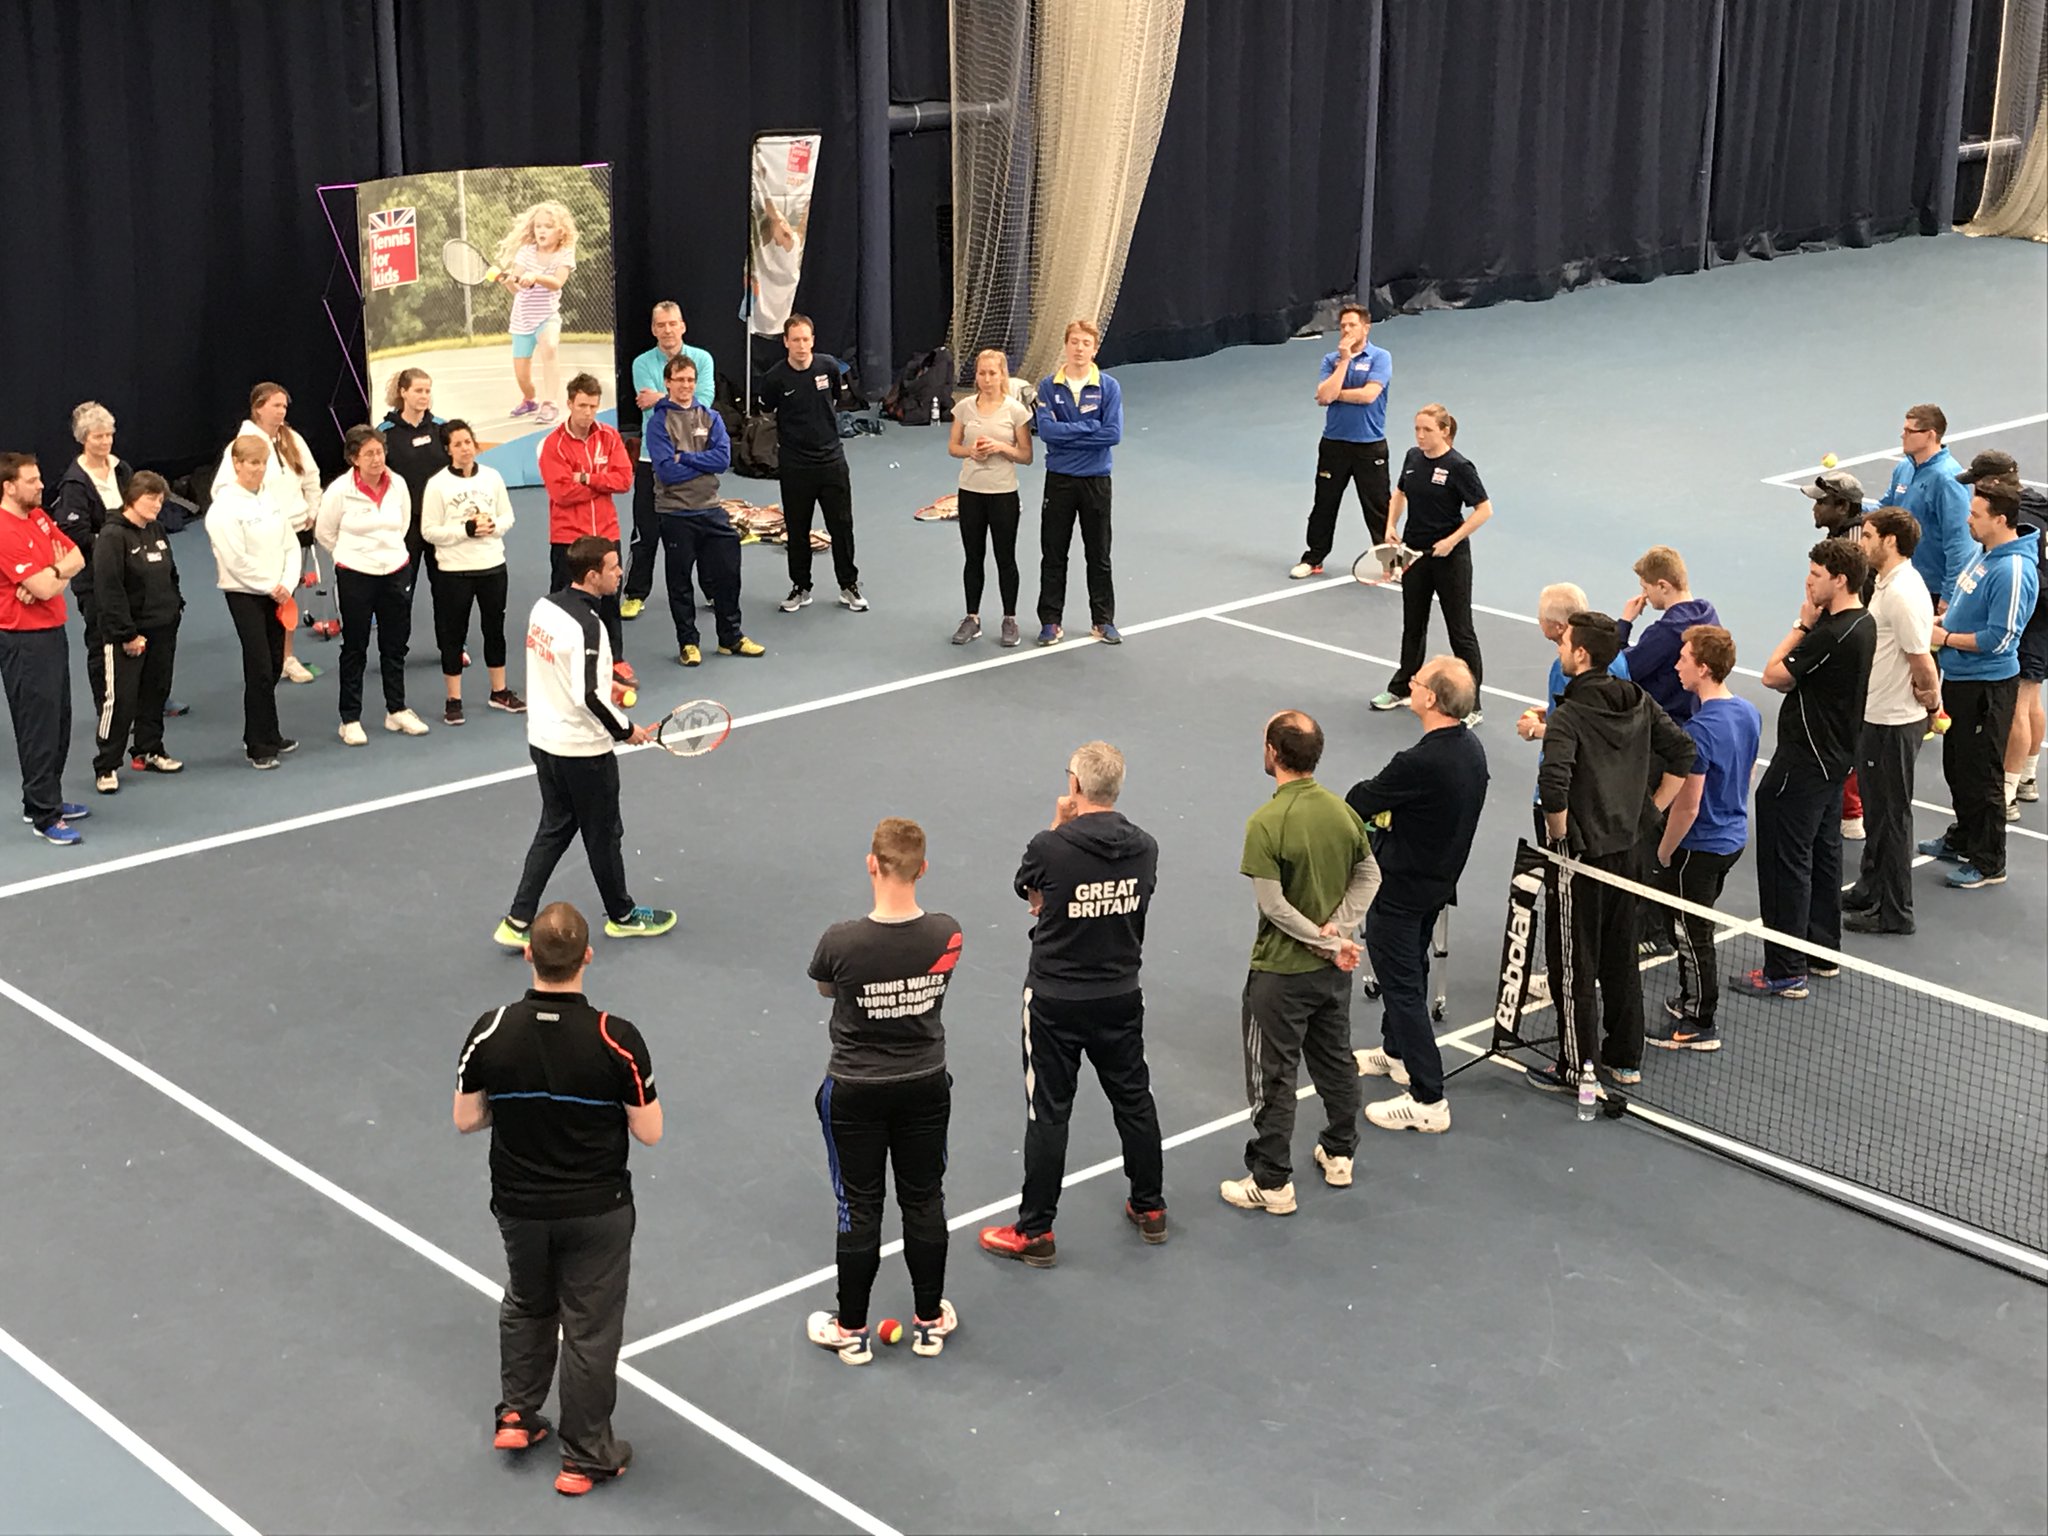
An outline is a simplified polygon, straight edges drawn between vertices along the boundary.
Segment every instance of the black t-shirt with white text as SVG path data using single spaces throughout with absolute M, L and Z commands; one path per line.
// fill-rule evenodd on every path
M 810 979 L 833 988 L 828 1074 L 843 1081 L 895 1082 L 945 1070 L 942 1004 L 964 941 L 959 923 L 946 914 L 927 912 L 909 920 L 886 922 L 869 917 L 833 924 L 821 937 L 809 969 Z
M 797 467 L 820 468 L 844 465 L 845 458 L 838 428 L 838 404 L 843 375 L 839 361 L 824 353 L 814 353 L 811 364 L 799 370 L 785 359 L 764 372 L 756 381 L 756 401 L 776 416 L 780 464 Z
M 479 1017 L 466 1038 L 458 1063 L 458 1092 L 487 1094 L 492 1118 L 490 1161 L 494 1212 L 515 1218 L 554 1219 L 598 1215 L 632 1202 L 624 1105 L 652 1105 L 657 1099 L 651 1059 L 641 1034 L 629 1021 L 592 1008 L 581 994 L 530 990 L 523 1000 Z
M 1396 486 L 1406 500 L 1407 509 L 1400 538 L 1410 549 L 1425 550 L 1456 531 L 1465 521 L 1467 510 L 1489 499 L 1473 463 L 1452 448 L 1439 458 L 1429 458 L 1419 447 L 1408 450 Z
M 1821 615 L 1785 658 L 1784 665 L 1796 680 L 1779 711 L 1775 760 L 1810 771 L 1816 771 L 1832 783 L 1844 779 L 1855 762 L 1875 647 L 1876 623 L 1868 611 L 1859 605 L 1841 612 Z

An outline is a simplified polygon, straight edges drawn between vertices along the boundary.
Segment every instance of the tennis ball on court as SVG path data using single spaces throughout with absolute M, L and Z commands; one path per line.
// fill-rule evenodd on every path
M 885 1318 L 877 1326 L 877 1335 L 885 1345 L 894 1345 L 901 1341 L 903 1334 L 903 1326 L 900 1321 L 892 1318 Z
M 1831 452 L 1824 455 L 1821 461 L 1823 468 L 1830 469 L 1836 467 L 1838 461 L 1837 456 Z

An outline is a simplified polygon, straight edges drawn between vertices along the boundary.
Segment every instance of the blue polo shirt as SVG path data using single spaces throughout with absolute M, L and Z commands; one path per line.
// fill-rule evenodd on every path
M 1546 689 L 1549 708 L 1555 710 L 1561 699 L 1567 682 L 1560 659 L 1552 658 Z M 1621 679 L 1630 678 L 1626 652 L 1618 652 L 1607 670 L 1610 676 Z M 1542 761 L 1542 750 L 1539 742 L 1538 767 Z M 1540 805 L 1540 793 L 1535 797 Z
M 1372 381 L 1382 384 L 1382 392 L 1370 405 L 1339 401 L 1326 406 L 1325 438 L 1350 442 L 1379 442 L 1385 439 L 1385 423 L 1392 369 L 1390 352 L 1368 342 L 1363 351 L 1349 363 L 1342 388 L 1361 388 Z M 1322 361 L 1319 380 L 1330 377 L 1338 364 L 1338 352 L 1327 353 Z
M 1704 775 L 1703 793 L 1696 818 L 1681 843 L 1682 848 L 1724 855 L 1741 852 L 1748 840 L 1748 804 L 1751 776 L 1759 749 L 1762 717 L 1754 704 L 1737 696 L 1702 703 L 1682 728 L 1691 736 L 1699 753 L 1694 772 Z
M 1898 506 L 1910 512 L 1920 524 L 1920 539 L 1911 560 L 1932 595 L 1945 602 L 1954 600 L 1957 579 L 1976 557 L 1977 547 L 1967 528 L 1971 491 L 1955 480 L 1962 468 L 1945 446 L 1917 466 L 1909 456 L 1895 465 L 1880 506 Z

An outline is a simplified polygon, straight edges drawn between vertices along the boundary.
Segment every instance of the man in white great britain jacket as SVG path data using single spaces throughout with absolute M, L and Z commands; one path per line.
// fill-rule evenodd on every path
M 446 687 L 443 723 L 454 726 L 464 723 L 461 689 L 470 607 L 476 605 L 490 683 L 489 707 L 522 714 L 526 704 L 508 685 L 505 623 L 509 586 L 504 539 L 515 518 L 504 479 L 496 470 L 478 461 L 478 445 L 471 427 L 461 420 L 449 420 L 437 429 L 450 464 L 427 481 L 422 494 L 422 538 L 437 550 L 437 578 L 432 587 L 436 640 Z
M 295 534 L 285 514 L 263 490 L 269 445 L 257 436 L 236 437 L 229 451 L 235 478 L 216 491 L 204 523 L 216 559 L 218 587 L 223 591 L 241 648 L 244 678 L 244 745 L 251 767 L 275 770 L 282 755 L 295 749 L 297 742 L 282 735 L 275 701 L 286 634 L 277 606 L 292 596 L 302 562 Z
M 627 889 L 622 851 L 623 829 L 616 744 L 642 744 L 655 737 L 655 727 L 634 725 L 618 705 L 609 638 L 601 616 L 602 605 L 617 595 L 623 576 L 616 540 L 585 535 L 571 542 L 562 556 L 566 586 L 534 603 L 526 637 L 529 746 L 541 793 L 542 815 L 509 911 L 493 936 L 504 947 L 524 949 L 547 882 L 563 854 L 580 834 L 606 913 L 605 932 L 613 938 L 660 935 L 676 926 L 676 912 L 637 905 Z
M 360 424 L 346 432 L 343 451 L 352 467 L 328 486 L 315 521 L 315 539 L 332 554 L 342 623 L 339 681 L 340 738 L 347 746 L 365 746 L 368 738 L 361 724 L 364 675 L 372 626 L 377 636 L 387 731 L 415 736 L 427 734 L 428 727 L 406 703 L 404 666 L 412 623 L 411 554 L 406 541 L 411 527 L 410 492 L 402 478 L 387 471 L 384 438 L 375 428 Z

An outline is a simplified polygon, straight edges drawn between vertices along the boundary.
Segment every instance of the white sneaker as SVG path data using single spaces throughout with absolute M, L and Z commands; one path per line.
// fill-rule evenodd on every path
M 836 1314 L 818 1310 L 807 1317 L 806 1336 L 810 1342 L 835 1352 L 843 1362 L 852 1365 L 864 1365 L 872 1361 L 872 1346 L 869 1329 L 852 1332 L 841 1328 Z
M 308 684 L 314 681 L 317 674 L 295 657 L 286 657 L 283 663 L 281 674 L 282 680 L 297 684 Z
M 1866 836 L 1864 820 L 1860 817 L 1843 817 L 1840 823 L 1840 836 L 1846 840 L 1864 840 Z
M 1319 565 L 1303 562 L 1297 563 L 1288 570 L 1288 577 L 1293 580 L 1302 580 L 1322 573 L 1323 568 Z
M 118 792 L 120 785 L 117 771 L 110 771 L 95 776 L 95 788 L 98 793 L 107 794 Z
M 1240 1209 L 1259 1210 L 1278 1216 L 1295 1213 L 1296 1207 L 1295 1191 L 1292 1182 L 1271 1190 L 1259 1188 L 1252 1176 L 1248 1175 L 1241 1179 L 1222 1181 L 1219 1191 L 1222 1199 Z
M 413 736 L 428 734 L 429 728 L 412 709 L 408 708 L 387 714 L 384 721 L 384 726 L 387 731 L 398 732 Z
M 1410 1081 L 1408 1071 L 1400 1060 L 1392 1057 L 1381 1047 L 1353 1051 L 1359 1076 L 1387 1076 L 1395 1083 L 1405 1087 Z
M 1442 1100 L 1426 1105 L 1417 1102 L 1407 1093 L 1394 1098 L 1369 1104 L 1365 1110 L 1366 1118 L 1377 1127 L 1390 1130 L 1410 1129 L 1428 1133 L 1441 1133 L 1450 1129 L 1451 1117 L 1447 1102 Z
M 869 612 L 869 605 L 858 586 L 841 587 L 838 601 L 840 605 L 854 612 Z
M 343 722 L 339 729 L 339 738 L 346 746 L 358 747 L 366 745 L 368 738 L 360 721 Z
M 1325 1184 L 1337 1188 L 1347 1188 L 1353 1184 L 1353 1158 L 1328 1154 L 1319 1143 L 1312 1152 L 1314 1161 L 1322 1171 Z
M 942 1298 L 939 1319 L 929 1321 L 918 1319 L 913 1311 L 910 1332 L 913 1352 L 922 1357 L 933 1357 L 942 1353 L 945 1339 L 959 1327 L 957 1312 L 950 1301 Z
M 1552 1000 L 1549 979 L 1546 974 L 1538 974 L 1529 978 L 1527 1000 L 1527 1006 L 1532 1007 L 1540 1003 L 1548 1003 Z

